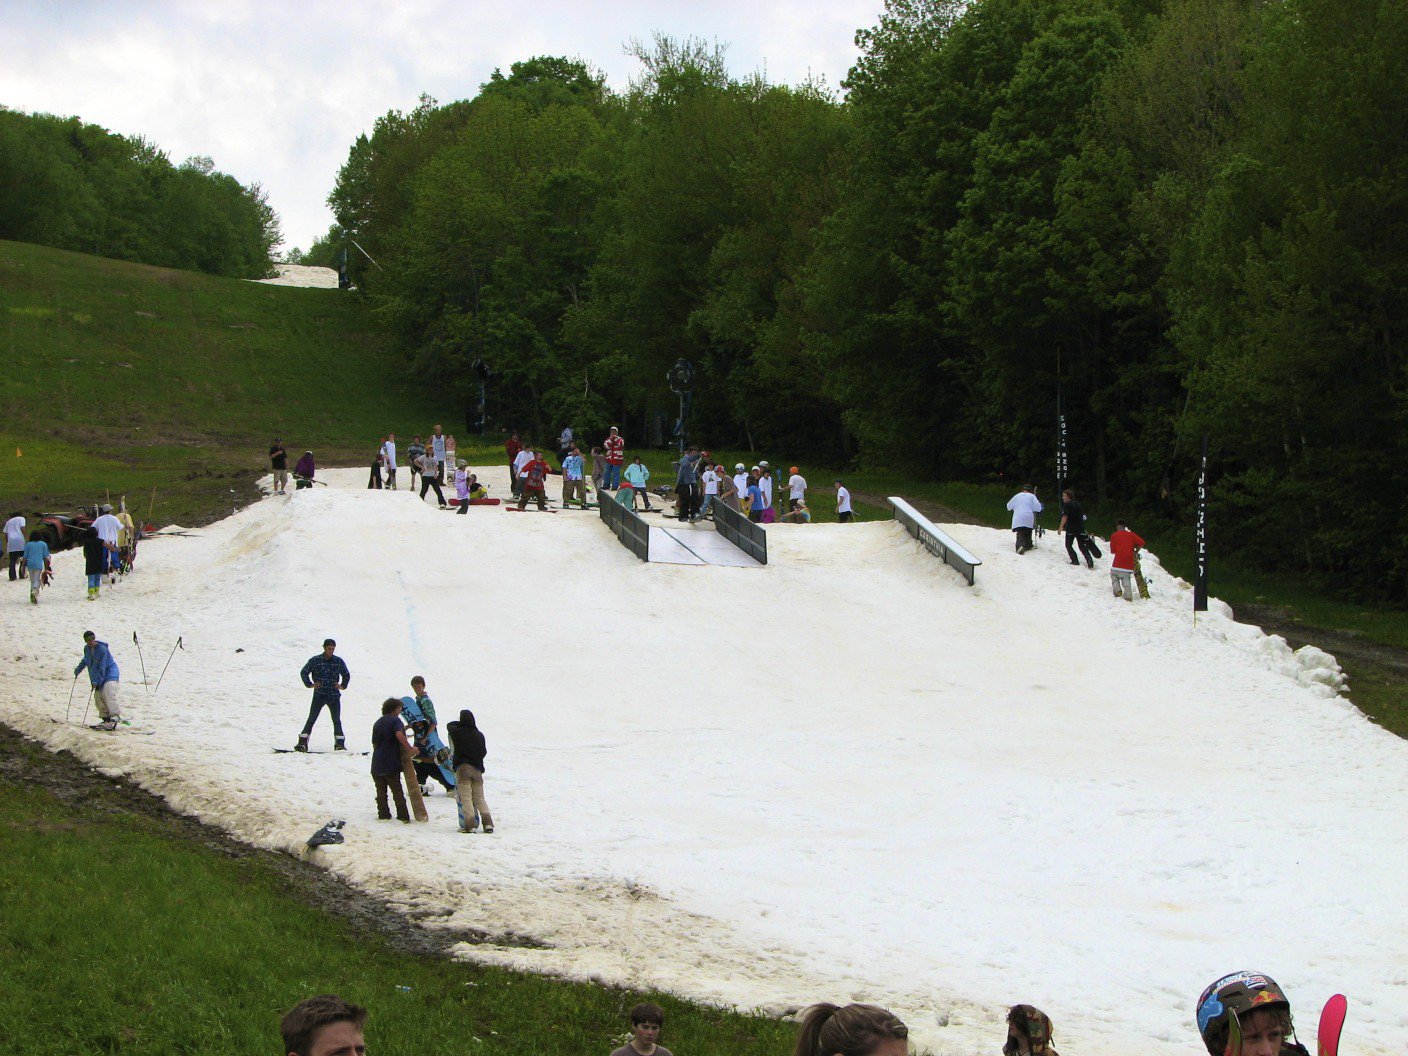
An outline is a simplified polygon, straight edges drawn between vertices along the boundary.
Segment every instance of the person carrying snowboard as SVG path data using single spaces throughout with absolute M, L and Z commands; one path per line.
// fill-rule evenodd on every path
M 477 727 L 473 713 L 467 709 L 462 709 L 458 720 L 447 724 L 447 732 L 453 752 L 453 760 L 457 782 L 456 793 L 461 816 L 466 821 L 459 831 L 468 833 L 475 831 L 476 813 L 485 834 L 494 832 L 494 826 L 483 791 L 484 762 L 487 751 L 484 735 Z
M 295 751 L 307 753 L 309 740 L 314 724 L 325 706 L 330 714 L 335 736 L 334 750 L 345 750 L 345 741 L 341 718 L 341 691 L 346 689 L 350 683 L 350 672 L 343 659 L 335 655 L 336 642 L 329 637 L 323 644 L 323 651 L 309 659 L 300 672 L 300 677 L 305 687 L 313 689 L 313 695 L 307 720 L 299 736 Z
M 422 676 L 417 675 L 412 678 L 411 683 L 415 702 L 424 718 L 424 723 L 412 723 L 415 773 L 422 787 L 422 794 L 429 796 L 429 783 L 432 779 L 439 782 L 446 790 L 447 795 L 453 794 L 454 789 L 445 778 L 428 744 L 428 739 L 438 731 L 438 721 L 433 703 L 426 693 L 426 683 Z
M 549 470 L 547 464 L 538 453 L 526 450 L 531 456 L 530 460 L 524 464 L 520 479 L 520 490 L 517 508 L 524 511 L 530 498 L 536 502 L 540 511 L 546 511 L 545 492 L 545 483 Z
M 1295 1039 L 1290 1003 L 1277 983 L 1262 973 L 1243 971 L 1222 977 L 1205 988 L 1196 1005 L 1195 1016 L 1199 1032 L 1210 1056 L 1308 1056 L 1307 1049 Z
M 92 728 L 107 731 L 115 730 L 123 722 L 118 696 L 120 672 L 107 643 L 98 641 L 94 632 L 88 630 L 83 633 L 84 649 L 82 658 L 74 671 L 75 679 L 86 669 L 89 674 L 94 703 L 102 720 Z
M 1131 603 L 1134 599 L 1133 577 L 1136 564 L 1136 551 L 1145 546 L 1145 541 L 1136 534 L 1128 529 L 1122 520 L 1116 520 L 1116 530 L 1110 538 L 1111 566 L 1111 578 L 1114 597 L 1122 597 Z
M 1067 489 L 1062 492 L 1062 515 L 1057 531 L 1065 533 L 1065 547 L 1072 565 L 1080 565 L 1075 551 L 1078 546 L 1088 568 L 1094 569 L 1094 558 L 1101 556 L 1100 552 L 1086 530 L 1086 516 L 1072 489 Z

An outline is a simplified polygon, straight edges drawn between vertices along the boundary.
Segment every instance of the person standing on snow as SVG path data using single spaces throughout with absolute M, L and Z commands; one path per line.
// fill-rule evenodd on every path
M 386 476 L 386 484 L 392 491 L 397 489 L 396 475 L 397 471 L 397 452 L 395 434 L 391 433 L 387 437 L 382 446 L 383 463 Z
M 759 471 L 758 486 L 763 498 L 762 523 L 771 523 L 775 520 L 774 503 L 774 479 L 768 462 L 764 460 L 759 462 Z
M 424 501 L 427 490 L 433 489 L 437 497 L 440 509 L 448 508 L 441 486 L 439 477 L 440 469 L 432 450 L 427 449 L 419 458 L 421 477 L 420 499 Z
M 539 511 L 546 511 L 545 486 L 548 467 L 540 455 L 530 449 L 526 449 L 519 455 L 528 454 L 529 460 L 524 463 L 521 473 L 519 500 L 517 506 L 518 510 L 524 510 L 529 500 L 536 501 Z
M 735 472 L 732 480 L 734 487 L 734 495 L 736 506 L 741 512 L 746 512 L 743 508 L 743 501 L 746 496 L 750 481 L 749 475 L 744 464 L 740 462 L 735 465 Z
M 368 490 L 381 490 L 383 486 L 382 468 L 385 460 L 383 439 L 372 459 L 369 477 Z
M 852 508 L 850 492 L 844 486 L 841 480 L 837 479 L 833 482 L 837 491 L 837 508 L 838 522 L 845 523 L 853 521 L 854 515 Z
M 376 803 L 378 820 L 391 820 L 392 814 L 387 797 L 389 792 L 394 801 L 397 820 L 409 824 L 411 820 L 401 780 L 403 772 L 403 753 L 414 754 L 405 734 L 405 728 L 400 717 L 404 705 L 398 698 L 388 698 L 383 703 L 381 717 L 374 723 L 371 735 L 372 755 L 370 770 L 376 789 Z
M 624 438 L 620 435 L 618 427 L 611 426 L 608 437 L 603 442 L 606 460 L 606 468 L 604 486 L 609 490 L 618 490 L 620 486 L 621 474 L 624 461 Z
M 637 492 L 642 497 L 645 511 L 653 510 L 649 500 L 648 482 L 650 475 L 649 469 L 645 467 L 640 457 L 636 456 L 630 466 L 626 467 L 624 475 L 626 484 L 624 488 L 617 490 L 625 490 L 630 492 L 630 508 L 635 510 L 635 499 Z
M 411 478 L 411 489 L 414 490 L 416 483 L 416 475 L 421 471 L 421 459 L 426 450 L 420 439 L 419 435 L 415 435 L 408 447 L 408 455 Z
M 517 456 L 524 449 L 519 434 L 516 430 L 504 444 L 510 473 L 511 497 L 516 497 L 518 492 L 517 471 Z
M 44 584 L 44 576 L 52 572 L 49 547 L 36 530 L 31 536 L 22 553 L 31 585 L 30 600 L 32 604 L 38 604 L 39 593 Z
M 1134 599 L 1133 575 L 1136 559 L 1136 551 L 1145 546 L 1145 541 L 1135 533 L 1129 530 L 1123 521 L 1116 521 L 1116 530 L 1110 538 L 1112 591 L 1115 597 L 1122 597 L 1131 603 Z
M 90 526 L 83 534 L 83 548 L 88 591 L 87 596 L 89 601 L 98 600 L 103 576 L 106 569 L 107 549 L 96 529 Z
M 329 637 L 323 644 L 323 651 L 309 659 L 300 672 L 300 677 L 305 687 L 313 689 L 313 695 L 307 720 L 299 736 L 295 751 L 307 753 L 309 739 L 314 725 L 322 709 L 326 707 L 331 717 L 335 737 L 334 750 L 345 750 L 345 742 L 341 719 L 341 691 L 346 689 L 350 683 L 350 672 L 343 659 L 335 655 L 336 642 Z
M 789 494 L 789 513 L 804 503 L 807 481 L 799 474 L 798 467 L 794 466 L 790 468 L 790 474 L 788 482 Z
M 697 480 L 697 468 L 700 456 L 696 447 L 690 446 L 680 460 L 677 467 L 676 494 L 678 521 L 693 520 L 694 508 L 694 497 Z
M 274 489 L 273 494 L 286 494 L 287 475 L 287 455 L 280 439 L 276 437 L 269 450 Z
M 486 835 L 494 831 L 494 826 L 484 794 L 483 776 L 487 751 L 484 735 L 477 727 L 473 713 L 466 708 L 460 712 L 459 720 L 447 724 L 447 732 L 453 752 L 453 761 L 456 778 L 456 796 L 465 825 L 459 831 L 468 833 L 474 831 L 476 813 Z
M 9 581 L 14 581 L 18 579 L 17 568 L 26 546 L 25 535 L 26 520 L 20 513 L 14 512 L 4 525 L 8 554 Z
M 569 425 L 564 427 L 559 437 L 558 442 L 559 457 L 560 465 L 569 456 L 574 445 L 574 433 L 572 427 Z
M 100 515 L 93 523 L 93 527 L 102 541 L 104 548 L 104 574 L 114 573 L 119 562 L 120 548 L 120 537 L 123 527 L 121 522 L 113 513 L 113 507 L 105 503 L 100 509 Z M 111 582 L 115 582 L 114 574 Z
M 446 457 L 446 441 L 440 424 L 433 426 L 433 432 L 430 443 L 430 449 L 436 462 L 436 476 L 437 482 L 443 484 L 444 480 L 444 468 Z
M 1088 568 L 1094 569 L 1094 558 L 1100 555 L 1085 529 L 1086 516 L 1072 489 L 1066 489 L 1062 494 L 1062 517 L 1057 531 L 1065 533 L 1065 547 L 1072 565 L 1080 565 L 1075 551 L 1077 544 Z
M 86 669 L 89 673 L 94 703 L 102 720 L 92 728 L 110 731 L 116 729 L 123 722 L 118 697 L 120 672 L 107 644 L 96 640 L 96 634 L 90 630 L 83 633 L 84 648 L 83 657 L 74 670 L 75 679 Z
M 721 479 L 725 479 L 721 467 L 716 464 L 712 464 L 707 456 L 704 460 L 706 467 L 700 478 L 703 495 L 702 502 L 699 508 L 696 519 L 701 519 L 708 513 L 713 502 L 719 498 Z
M 1036 522 L 1036 514 L 1042 511 L 1043 507 L 1035 493 L 1035 484 L 1028 483 L 1023 486 L 1023 490 L 1012 497 L 1006 505 L 1006 509 L 1012 512 L 1012 530 L 1016 533 L 1015 548 L 1019 556 L 1034 547 L 1032 535 Z
M 577 445 L 570 443 L 568 450 L 562 460 L 563 482 L 561 503 L 565 510 L 575 498 L 582 508 L 586 509 L 587 503 L 584 460 Z M 566 432 L 571 433 L 569 428 Z

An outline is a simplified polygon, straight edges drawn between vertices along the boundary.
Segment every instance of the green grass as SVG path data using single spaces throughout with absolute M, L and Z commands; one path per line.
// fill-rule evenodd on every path
M 0 488 L 7 510 L 67 509 L 126 493 L 133 508 L 159 522 L 199 523 L 253 497 L 252 478 L 268 468 L 265 454 L 272 436 L 280 435 L 291 452 L 313 449 L 322 464 L 356 464 L 369 458 L 385 431 L 424 432 L 441 420 L 451 433 L 462 416 L 447 400 L 409 385 L 389 340 L 355 298 L 335 291 L 277 287 L 122 262 L 0 240 L 0 409 Z
M 496 1053 L 582 1054 L 610 1052 L 627 1033 L 625 1012 L 635 1000 L 656 1000 L 667 1009 L 664 1043 L 697 1056 L 738 1056 L 789 1051 L 795 1027 L 772 1020 L 695 1006 L 673 999 L 448 962 L 439 957 L 401 953 L 383 938 L 289 897 L 289 882 L 262 854 L 234 858 L 185 839 L 175 818 L 74 809 L 37 786 L 0 783 L 0 894 L 9 910 L 0 917 L 0 984 L 10 999 L 0 1004 L 0 1051 L 30 1055 L 85 1053 L 163 1054 L 180 1053 L 265 1054 L 279 1052 L 277 1026 L 280 1015 L 303 997 L 332 991 L 369 1008 L 368 1047 L 379 1054 Z

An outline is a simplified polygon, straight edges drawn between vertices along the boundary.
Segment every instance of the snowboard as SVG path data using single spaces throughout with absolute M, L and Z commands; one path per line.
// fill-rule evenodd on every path
M 486 498 L 477 499 L 471 498 L 462 502 L 457 498 L 448 499 L 449 506 L 457 508 L 462 505 L 476 506 L 481 505 L 491 506 L 500 504 L 501 500 L 497 498 Z
M 1331 997 L 1322 1010 L 1317 1036 L 1318 1056 L 1337 1056 L 1339 1042 L 1347 1011 L 1347 1001 L 1344 995 L 1337 994 Z
M 428 813 L 421 792 L 414 765 L 414 752 L 409 749 L 402 749 L 402 756 L 403 775 L 407 786 L 406 793 L 414 819 L 418 822 L 429 822 Z
M 506 512 L 541 512 L 554 514 L 560 511 L 553 508 L 540 509 L 525 507 L 521 508 L 516 506 L 505 506 Z
M 414 742 L 421 753 L 416 761 L 426 763 L 434 763 L 450 788 L 454 789 L 457 783 L 453 768 L 450 764 L 451 755 L 450 750 L 443 742 L 438 733 L 429 731 L 427 719 L 413 697 L 405 696 L 400 699 L 403 705 L 402 717 L 412 730 Z M 462 828 L 464 823 L 461 810 L 460 822 Z
M 1150 593 L 1147 581 L 1143 575 L 1141 562 L 1137 550 L 1134 557 L 1134 565 L 1133 576 L 1141 599 L 1150 599 Z
M 338 754 L 329 750 L 310 750 L 300 753 L 294 748 L 280 748 L 276 747 L 271 750 L 278 754 L 305 754 L 309 755 L 318 754 Z M 371 754 L 368 752 L 353 752 L 344 750 L 341 754 L 352 756 L 365 756 Z
M 94 732 L 116 734 L 145 735 L 155 735 L 156 729 L 134 727 L 130 725 L 120 726 L 113 730 L 97 730 L 94 725 L 51 718 L 51 722 L 61 725 L 67 725 L 79 729 L 85 729 Z

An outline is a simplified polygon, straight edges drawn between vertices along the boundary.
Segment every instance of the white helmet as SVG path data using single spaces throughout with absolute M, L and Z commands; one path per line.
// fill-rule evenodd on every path
M 741 472 L 745 471 L 745 464 L 740 462 L 735 465 L 735 471 Z

